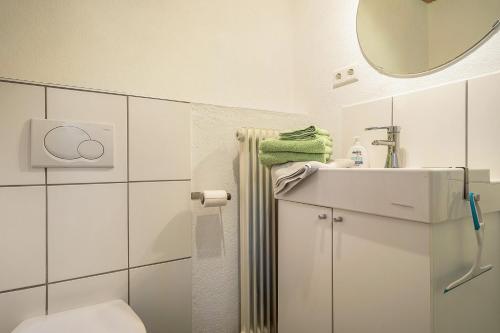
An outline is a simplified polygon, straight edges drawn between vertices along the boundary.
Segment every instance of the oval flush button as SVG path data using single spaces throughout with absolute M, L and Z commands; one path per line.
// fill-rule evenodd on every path
M 77 148 L 81 142 L 92 139 L 84 130 L 74 126 L 59 126 L 52 129 L 45 135 L 44 144 L 47 151 L 55 157 L 66 160 L 72 160 L 80 158 L 80 155 Z
M 82 142 L 81 142 L 78 147 L 78 152 L 80 156 L 88 160 L 94 160 L 100 158 L 104 153 L 104 148 L 102 144 L 98 141 L 94 140 L 86 140 Z

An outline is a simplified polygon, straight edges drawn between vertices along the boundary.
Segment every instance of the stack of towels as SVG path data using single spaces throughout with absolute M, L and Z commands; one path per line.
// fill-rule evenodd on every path
M 302 129 L 280 133 L 279 138 L 271 138 L 263 140 L 260 144 L 259 158 L 262 164 L 269 166 L 291 162 L 298 162 L 315 161 L 323 163 L 330 161 L 332 152 L 332 140 L 328 131 L 312 126 Z

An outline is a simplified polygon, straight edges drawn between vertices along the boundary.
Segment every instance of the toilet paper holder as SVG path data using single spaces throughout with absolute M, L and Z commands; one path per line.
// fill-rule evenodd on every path
M 199 200 L 203 201 L 204 197 L 203 192 L 191 192 L 191 200 Z M 227 200 L 231 200 L 232 197 L 230 193 L 228 191 L 227 196 Z

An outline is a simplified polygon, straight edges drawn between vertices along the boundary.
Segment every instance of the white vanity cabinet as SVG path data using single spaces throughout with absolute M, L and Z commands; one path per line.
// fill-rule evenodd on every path
M 430 243 L 430 234 L 426 224 L 341 210 L 333 210 L 333 216 L 341 217 L 343 222 L 333 223 L 333 282 L 334 333 L 343 333 L 367 332 L 374 333 L 424 333 L 429 332 L 431 325 L 430 259 L 427 255 Z
M 500 333 L 500 184 L 489 183 L 489 173 L 471 172 L 471 191 L 481 194 L 481 205 L 486 225 L 485 243 L 482 264 L 494 264 L 494 269 L 445 294 L 445 287 L 466 273 L 472 264 L 477 247 L 467 202 L 463 198 L 463 170 L 456 169 L 350 170 L 320 170 L 286 195 L 278 195 L 278 333 L 310 332 L 315 333 Z
M 279 233 L 278 247 L 278 332 L 295 333 L 312 332 L 316 333 L 332 333 L 332 209 L 291 202 L 279 201 L 278 235 Z
M 424 225 L 364 214 L 280 200 L 278 206 L 279 211 L 278 230 L 278 312 L 279 332 L 294 333 L 310 332 L 319 333 L 391 332 L 418 333 L 428 332 L 430 325 L 430 262 L 424 254 L 429 249 L 429 234 Z

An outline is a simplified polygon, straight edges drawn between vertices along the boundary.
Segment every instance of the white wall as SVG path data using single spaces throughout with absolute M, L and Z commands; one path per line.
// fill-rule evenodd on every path
M 296 108 L 300 110 L 308 110 L 321 118 L 323 127 L 333 130 L 338 140 L 340 110 L 342 105 L 350 104 L 384 96 L 388 96 L 447 82 L 475 76 L 484 73 L 500 70 L 500 33 L 493 37 L 488 42 L 466 58 L 441 72 L 417 78 L 399 79 L 386 76 L 379 73 L 370 66 L 363 57 L 358 45 L 356 34 L 356 19 L 357 1 L 331 0 L 319 0 L 313 1 L 295 0 L 297 15 L 296 73 L 298 78 L 296 89 L 297 104 Z M 357 64 L 360 82 L 334 90 L 332 90 L 333 74 L 336 68 L 342 67 L 353 63 Z
M 490 170 L 490 180 L 499 182 L 500 176 L 500 156 L 497 152 L 500 139 L 500 115 L 497 111 L 500 100 L 500 71 L 467 80 L 453 82 L 383 99 L 368 101 L 344 107 L 342 112 L 341 135 L 345 143 L 355 135 L 359 135 L 362 143 L 368 148 L 372 167 L 383 167 L 388 148 L 372 146 L 371 141 L 386 136 L 383 132 L 371 131 L 363 131 L 366 127 L 383 124 L 390 124 L 401 126 L 400 143 L 401 147 L 399 160 L 402 167 L 448 167 L 467 166 L 473 168 Z M 344 145 L 341 150 L 346 154 L 348 145 Z
M 14 83 L 0 82 L 0 152 L 7 162 L 0 164 L 0 260 L 5 267 L 0 277 L 0 333 L 7 333 L 27 318 L 120 298 L 129 302 L 147 326 L 149 332 L 216 332 L 233 333 L 239 330 L 239 235 L 238 144 L 235 133 L 240 126 L 283 129 L 310 125 L 310 116 L 173 102 L 160 100 L 63 89 Z M 115 124 L 115 167 L 111 169 L 32 169 L 29 164 L 29 118 L 45 118 L 45 110 L 49 119 L 77 120 Z M 218 220 L 218 209 L 202 209 L 197 201 L 192 203 L 193 225 L 191 236 L 189 192 L 205 189 L 226 189 L 234 198 L 223 210 L 223 224 Z M 17 246 L 25 240 L 27 246 Z M 83 201 L 84 209 L 78 213 Z
M 194 105 L 192 113 L 192 191 L 208 189 L 225 189 L 233 195 L 233 199 L 222 209 L 223 223 L 221 227 L 218 208 L 201 208 L 199 202 L 193 202 L 193 332 L 208 333 L 234 333 L 239 331 L 239 202 L 238 175 L 239 171 L 238 146 L 235 133 L 239 127 L 251 127 L 285 129 L 309 124 L 312 120 L 306 116 L 203 105 Z
M 9 333 L 22 321 L 31 317 L 119 299 L 129 303 L 142 319 L 149 333 L 172 332 L 191 333 L 191 256 L 190 167 L 191 129 L 190 105 L 185 103 L 14 83 L 0 82 L 0 204 L 0 333 Z M 30 118 L 114 124 L 114 168 L 31 168 L 29 161 Z
M 293 112 L 292 12 L 288 0 L 219 0 L 207 1 L 185 0 L 146 0 L 142 1 L 124 0 L 60 0 L 38 1 L 2 0 L 0 6 L 0 77 L 91 88 L 140 95 L 212 104 L 289 112 Z
M 302 117 L 254 111 L 242 108 L 258 108 L 271 110 L 308 112 L 322 121 L 322 126 L 339 133 L 341 106 L 378 97 L 386 96 L 500 70 L 500 34 L 493 38 L 473 54 L 444 71 L 420 78 L 396 79 L 382 75 L 369 66 L 361 54 L 356 37 L 356 0 L 281 0 L 249 2 L 241 0 L 189 1 L 174 0 L 164 1 L 65 1 L 5 0 L 0 3 L 0 76 L 27 80 L 58 83 L 214 104 L 240 106 L 240 110 L 197 105 L 192 114 L 192 190 L 221 187 L 233 192 L 237 192 L 237 147 L 234 137 L 235 128 L 242 126 L 273 127 L 288 127 L 305 124 L 308 120 Z M 223 212 L 226 253 L 222 253 L 214 212 L 195 210 L 193 265 L 193 332 L 236 332 L 238 325 L 238 211 L 236 198 Z M 358 63 L 360 82 L 335 90 L 331 88 L 335 69 L 353 63 Z
M 235 138 L 236 129 L 245 126 L 284 128 L 311 124 L 307 116 L 252 110 L 294 111 L 294 67 L 292 16 L 291 2 L 285 0 L 253 1 L 216 0 L 211 2 L 178 0 L 116 1 L 22 1 L 9 0 L 0 2 L 0 77 L 84 87 L 141 95 L 239 107 L 227 108 L 199 104 L 194 107 L 192 114 L 192 190 L 223 188 L 231 192 L 234 199 L 223 211 L 224 223 L 222 231 L 211 210 L 201 210 L 194 204 L 192 272 L 193 276 L 193 332 L 237 332 L 239 327 L 238 228 L 237 142 Z M 21 295 L 28 306 L 16 311 L 26 317 L 44 312 L 44 290 L 38 295 Z M 142 302 L 151 296 L 158 284 L 153 284 L 144 295 L 134 293 L 137 285 L 132 283 L 131 298 Z M 149 321 L 148 311 L 138 307 L 137 311 Z M 0 306 L 8 304 L 10 293 L 5 293 Z M 225 252 L 221 248 L 221 235 L 224 236 Z M 134 281 L 146 281 L 139 273 Z M 34 297 L 41 300 L 32 307 Z M 158 309 L 169 305 L 160 303 Z M 162 172 L 162 166 L 153 171 Z M 163 272 L 151 272 L 157 276 Z M 147 154 L 153 150 L 143 150 Z

